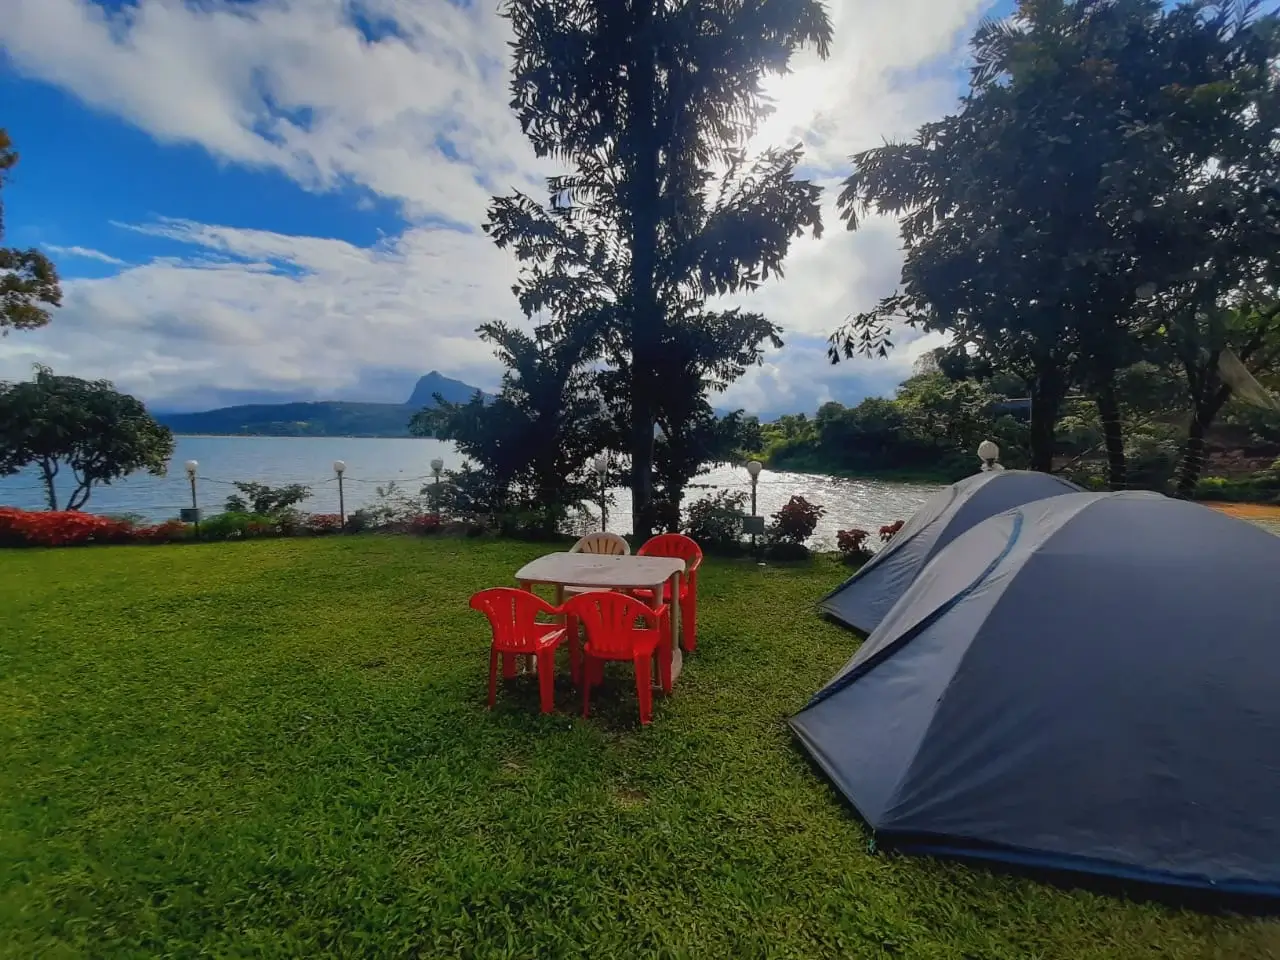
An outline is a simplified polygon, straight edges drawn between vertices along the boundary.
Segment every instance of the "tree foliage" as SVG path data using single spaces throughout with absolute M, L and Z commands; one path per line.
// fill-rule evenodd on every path
M 175 442 L 169 429 L 156 422 L 137 398 L 117 392 L 108 380 L 88 381 L 73 377 L 55 375 L 46 367 L 37 367 L 33 381 L 0 384 L 0 476 L 11 475 L 33 464 L 39 469 L 50 511 L 58 509 L 56 479 L 64 466 L 70 469 L 75 484 L 63 509 L 80 510 L 88 502 L 94 485 L 105 485 L 142 469 L 155 476 L 164 475 Z
M 60 306 L 61 292 L 56 269 L 46 256 L 36 249 L 19 250 L 0 246 L 0 336 L 7 334 L 10 329 L 33 329 L 46 325 L 50 319 L 49 308 Z M 7 179 L 19 158 L 6 131 L 0 127 L 0 189 L 4 188 Z M 3 203 L 0 202 L 0 242 L 4 237 Z
M 591 461 L 605 444 L 607 428 L 602 417 L 594 376 L 583 364 L 585 345 L 581 338 L 571 337 L 553 342 L 542 342 L 504 323 L 490 323 L 478 328 L 481 339 L 495 346 L 495 353 L 507 368 L 499 393 L 490 401 L 479 395 L 463 405 L 436 397 L 437 405 L 417 413 L 411 422 L 411 432 L 451 440 L 481 471 L 466 476 L 469 500 L 487 502 L 488 512 L 529 511 L 539 513 L 542 532 L 555 533 L 566 509 L 592 496 Z
M 1021 0 L 1012 19 L 985 22 L 974 35 L 971 85 L 958 113 L 922 126 L 913 140 L 859 153 L 839 201 L 851 229 L 871 211 L 899 216 L 906 254 L 900 291 L 838 330 L 831 340 L 832 360 L 858 353 L 884 355 L 891 347 L 892 324 L 898 321 L 948 333 L 980 362 L 1023 376 L 1032 388 L 1032 465 L 1048 470 L 1057 411 L 1070 386 L 1084 387 L 1100 404 L 1114 483 L 1125 480 L 1116 374 L 1147 355 L 1153 330 L 1172 321 L 1153 317 L 1152 302 L 1166 315 L 1192 316 L 1210 303 L 1220 307 L 1243 291 L 1271 289 L 1280 233 L 1277 151 L 1277 29 L 1274 15 L 1257 16 L 1257 2 L 1185 2 L 1167 9 L 1157 0 Z
M 623 374 L 624 389 L 613 410 L 631 460 L 634 532 L 644 536 L 657 519 L 653 494 L 654 422 L 666 422 L 677 435 L 686 419 L 704 416 L 697 401 L 710 386 L 702 377 L 678 382 L 701 331 L 724 325 L 756 337 L 744 347 L 753 362 L 762 343 L 777 341 L 773 326 L 704 310 L 708 296 L 752 289 L 780 272 L 791 238 L 820 230 L 819 187 L 795 177 L 801 149 L 769 150 L 747 158 L 743 146 L 765 108 L 761 84 L 767 74 L 784 72 L 796 47 L 810 43 L 825 57 L 832 31 L 818 0 L 778 0 L 765 4 L 742 4 L 732 0 L 635 0 L 629 4 L 587 0 L 510 0 L 505 9 L 515 35 L 511 103 L 536 153 L 568 164 L 571 174 L 549 178 L 546 205 L 523 193 L 494 199 L 485 228 L 500 247 L 511 249 L 523 265 L 515 293 L 545 340 L 587 330 L 592 353 Z M 725 351 L 703 367 L 722 377 L 740 368 L 744 341 L 734 336 L 706 340 Z
M 270 517 L 284 513 L 306 500 L 311 494 L 310 486 L 294 483 L 276 487 L 256 482 L 234 482 L 237 493 L 228 496 L 225 502 L 225 510 L 229 512 Z

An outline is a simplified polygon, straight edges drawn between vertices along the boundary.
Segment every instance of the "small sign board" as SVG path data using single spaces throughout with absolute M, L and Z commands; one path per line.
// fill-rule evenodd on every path
M 179 520 L 184 523 L 199 523 L 202 518 L 202 511 L 198 508 L 180 508 Z
M 742 532 L 746 535 L 764 535 L 765 531 L 765 518 L 760 516 L 744 516 L 742 519 Z

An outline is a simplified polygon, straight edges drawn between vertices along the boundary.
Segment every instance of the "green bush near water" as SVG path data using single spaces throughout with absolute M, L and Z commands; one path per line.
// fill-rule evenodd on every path
M 867 832 L 797 749 L 784 721 L 847 660 L 857 641 L 813 613 L 813 601 L 847 576 L 847 568 L 825 557 L 795 568 L 709 558 L 700 577 L 699 641 L 670 699 L 658 698 L 654 726 L 639 729 L 630 672 L 611 667 L 591 720 L 580 720 L 576 695 L 562 678 L 554 716 L 541 717 L 531 677 L 507 683 L 492 714 L 483 708 L 489 631 L 466 603 L 474 589 L 511 582 L 515 569 L 547 548 L 488 539 L 359 536 L 254 540 L 167 547 L 0 551 L 0 958 L 69 957 L 735 957 L 1232 960 L 1278 956 L 1280 928 L 1268 922 L 1204 915 L 1035 883 L 958 865 L 869 853 Z

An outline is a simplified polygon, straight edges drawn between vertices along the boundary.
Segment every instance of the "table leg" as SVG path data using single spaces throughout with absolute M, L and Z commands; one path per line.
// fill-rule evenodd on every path
M 680 599 L 679 594 L 681 578 L 679 574 L 674 574 L 670 580 L 672 597 L 669 615 L 671 619 L 672 643 L 672 655 L 671 674 L 673 684 L 677 678 L 682 668 L 681 631 Z M 661 596 L 660 589 L 657 595 Z

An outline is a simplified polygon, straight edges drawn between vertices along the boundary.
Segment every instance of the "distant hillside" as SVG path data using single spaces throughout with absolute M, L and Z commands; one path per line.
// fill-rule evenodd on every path
M 434 405 L 433 395 L 438 392 L 449 402 L 464 402 L 473 396 L 479 389 L 433 371 L 419 380 L 407 404 L 394 404 L 339 401 L 302 402 L 239 405 L 194 413 L 157 414 L 157 419 L 179 434 L 266 436 L 316 436 L 407 437 L 410 417 L 423 408 Z
M 157 419 L 179 434 L 282 436 L 409 437 L 408 424 L 411 415 L 421 408 L 407 405 L 332 401 L 234 406 L 196 413 L 158 415 Z

